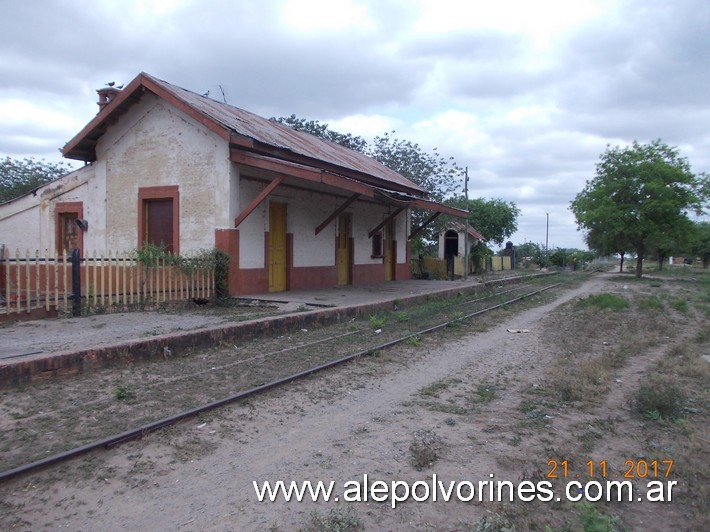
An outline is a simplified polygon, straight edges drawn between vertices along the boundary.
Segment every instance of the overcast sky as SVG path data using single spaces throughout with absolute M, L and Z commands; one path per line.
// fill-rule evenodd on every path
M 394 0 L 91 0 L 0 0 L 0 156 L 62 159 L 58 151 L 98 112 L 96 89 L 111 81 L 126 83 L 143 71 L 182 87 L 221 99 L 220 84 L 228 103 L 266 117 L 295 115 L 328 123 L 333 130 L 369 138 L 395 129 L 397 138 L 417 142 L 426 152 L 435 148 L 470 170 L 470 196 L 514 201 L 522 210 L 514 243 L 545 242 L 546 212 L 549 216 L 549 247 L 586 247 L 568 206 L 594 172 L 596 163 L 608 144 L 615 146 L 658 139 L 679 148 L 696 173 L 710 170 L 710 2 L 706 0 Z

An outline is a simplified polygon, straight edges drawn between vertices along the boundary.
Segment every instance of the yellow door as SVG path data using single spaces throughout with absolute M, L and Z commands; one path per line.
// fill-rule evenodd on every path
M 286 291 L 286 205 L 279 203 L 270 203 L 269 216 L 269 240 L 268 244 L 269 254 L 269 292 L 275 292 Z
M 385 255 L 385 280 L 390 281 L 395 280 L 396 252 L 395 231 L 395 224 L 393 220 L 386 226 L 385 235 L 384 253 Z
M 338 229 L 339 227 L 338 236 L 337 263 L 338 275 L 338 285 L 347 285 L 351 283 L 350 274 L 350 265 L 349 242 L 351 230 L 351 219 L 349 214 L 341 214 L 339 218 Z

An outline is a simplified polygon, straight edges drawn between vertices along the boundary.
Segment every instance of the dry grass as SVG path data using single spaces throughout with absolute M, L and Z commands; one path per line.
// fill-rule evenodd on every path
M 707 358 L 710 346 L 707 336 L 703 342 L 687 342 L 671 347 L 650 372 L 658 375 L 649 382 L 649 386 L 641 386 L 636 396 L 637 400 L 645 395 L 657 401 L 643 409 L 655 408 L 651 415 L 645 414 L 643 433 L 650 448 L 657 453 L 664 453 L 674 460 L 674 477 L 682 481 L 682 498 L 693 530 L 710 530 L 710 471 L 707 466 L 710 461 L 710 387 L 710 362 Z M 651 383 L 657 387 L 650 391 Z
M 710 422 L 710 327 L 706 324 L 710 287 L 707 282 L 688 288 L 687 283 L 636 281 L 625 276 L 609 293 L 570 302 L 551 317 L 543 334 L 553 355 L 542 382 L 526 389 L 519 404 L 519 419 L 508 460 L 513 461 L 518 452 L 533 445 L 544 449 L 547 457 L 560 457 L 579 464 L 598 454 L 603 442 L 605 449 L 603 459 L 612 461 L 644 456 L 674 461 L 672 480 L 677 480 L 682 489 L 674 495 L 673 510 L 685 529 L 710 530 L 710 453 L 708 443 Z M 612 504 L 578 505 L 528 505 L 524 507 L 514 503 L 503 509 L 498 507 L 492 517 L 474 524 L 470 530 L 534 529 L 624 530 L 634 508 L 622 509 Z M 615 456 L 608 450 L 613 440 L 627 442 L 619 445 L 635 456 Z M 561 426 L 556 419 L 561 411 L 566 419 L 576 421 Z M 530 467 L 544 470 L 544 462 L 527 461 Z M 626 399 L 633 409 L 615 408 L 619 403 Z
M 414 439 L 410 445 L 411 463 L 418 471 L 432 466 L 439 457 L 443 445 L 441 440 L 433 430 L 418 430 L 414 435 Z

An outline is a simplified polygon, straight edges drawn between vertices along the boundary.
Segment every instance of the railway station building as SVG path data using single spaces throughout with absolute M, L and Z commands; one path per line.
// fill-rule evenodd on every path
M 0 205 L 0 244 L 9 249 L 71 249 L 125 252 L 150 242 L 162 245 L 169 251 L 180 255 L 216 247 L 230 255 L 229 290 L 232 295 L 251 294 L 368 283 L 411 278 L 409 239 L 421 229 L 410 226 L 412 209 L 428 210 L 429 222 L 442 213 L 465 219 L 466 212 L 428 200 L 424 189 L 366 155 L 171 84 L 143 72 L 122 89 L 107 86 L 99 90 L 99 113 L 61 150 L 66 158 L 85 162 L 85 166 L 22 197 Z

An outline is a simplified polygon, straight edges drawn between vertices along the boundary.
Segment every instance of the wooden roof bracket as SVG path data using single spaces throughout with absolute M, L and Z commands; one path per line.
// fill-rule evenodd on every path
M 406 208 L 404 207 L 400 207 L 377 226 L 369 232 L 368 237 L 371 238 L 383 227 L 396 217 L 401 212 Z
M 278 175 L 275 179 L 268 184 L 249 204 L 235 219 L 234 226 L 236 228 L 253 212 L 284 179 L 286 175 Z
M 355 193 L 349 198 L 330 215 L 315 229 L 315 235 L 318 235 L 324 228 L 350 205 L 362 195 L 358 193 Z
M 438 211 L 433 214 L 423 223 L 416 228 L 412 230 L 408 238 L 410 240 L 419 234 L 439 216 L 443 213 L 440 211 Z

